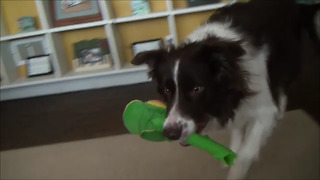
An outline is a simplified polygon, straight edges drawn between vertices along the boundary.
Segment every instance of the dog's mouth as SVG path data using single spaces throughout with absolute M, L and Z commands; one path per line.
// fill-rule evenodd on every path
M 196 128 L 195 132 L 198 134 L 202 134 L 201 133 L 206 126 L 209 120 L 209 119 L 206 118 L 200 121 L 198 121 L 194 124 L 196 124 Z
M 209 119 L 208 118 L 204 118 L 199 121 L 195 121 L 195 133 L 200 134 L 201 134 L 201 133 L 208 123 Z M 187 134 L 182 134 L 182 137 L 180 141 L 180 145 L 185 146 L 189 146 L 189 144 L 185 142 L 185 139 L 188 137 L 186 136 L 191 134 L 185 133 Z

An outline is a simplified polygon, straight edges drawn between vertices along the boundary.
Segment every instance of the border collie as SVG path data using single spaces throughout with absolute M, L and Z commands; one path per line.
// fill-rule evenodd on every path
M 235 165 L 230 168 L 228 179 L 239 179 L 244 178 L 253 160 L 258 156 L 260 148 L 270 134 L 278 119 L 282 117 L 286 109 L 288 92 L 297 78 L 301 63 L 300 59 L 300 29 L 299 10 L 293 0 L 253 0 L 248 3 L 236 3 L 218 10 L 202 25 L 191 33 L 179 47 L 142 52 L 135 56 L 131 63 L 136 65 L 147 64 L 150 70 L 149 75 L 158 85 L 158 91 L 167 104 L 168 111 L 163 130 L 164 135 L 173 140 L 179 140 L 183 145 L 186 137 L 191 133 L 195 132 L 200 133 L 207 125 L 209 121 L 216 122 L 223 127 L 232 128 L 231 143 L 230 148 L 238 154 Z

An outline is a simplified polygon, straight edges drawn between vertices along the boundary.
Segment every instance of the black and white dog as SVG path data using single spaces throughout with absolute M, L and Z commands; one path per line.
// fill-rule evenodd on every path
M 193 132 L 201 133 L 210 121 L 218 122 L 221 126 L 231 128 L 232 136 L 230 148 L 238 154 L 235 164 L 230 170 L 228 178 L 233 179 L 244 178 L 253 160 L 258 156 L 260 148 L 270 134 L 278 119 L 282 117 L 286 109 L 288 93 L 292 85 L 298 77 L 301 65 L 300 43 L 301 27 L 299 9 L 293 0 L 253 0 L 248 3 L 237 3 L 217 10 L 206 23 L 194 30 L 178 48 L 156 50 L 139 53 L 131 62 L 136 65 L 146 63 L 150 69 L 149 75 L 157 82 L 159 92 L 167 104 L 168 112 L 165 122 L 163 132 L 167 137 L 173 140 L 179 140 L 183 144 L 186 137 Z

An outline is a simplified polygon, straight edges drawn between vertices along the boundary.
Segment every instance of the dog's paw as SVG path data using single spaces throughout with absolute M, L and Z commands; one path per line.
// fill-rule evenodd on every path
M 229 171 L 227 178 L 229 180 L 237 180 L 244 179 L 246 175 L 246 170 L 238 166 L 233 166 L 235 167 L 232 167 Z
M 252 159 L 251 157 L 243 156 L 246 154 L 240 153 L 238 157 L 238 158 L 235 159 L 234 164 L 230 169 L 228 173 L 227 179 L 230 180 L 234 180 L 245 179 L 250 166 L 252 161 Z

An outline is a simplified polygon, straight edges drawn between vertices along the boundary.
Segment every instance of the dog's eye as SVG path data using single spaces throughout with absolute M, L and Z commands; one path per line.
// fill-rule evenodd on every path
M 196 97 L 202 93 L 204 89 L 204 87 L 198 86 L 197 86 L 193 88 L 190 94 L 191 96 L 191 97 L 195 98 Z
M 171 93 L 170 89 L 166 88 L 165 87 L 164 92 L 165 94 L 170 95 Z
M 201 93 L 204 89 L 204 87 L 197 86 L 193 88 L 193 93 Z

